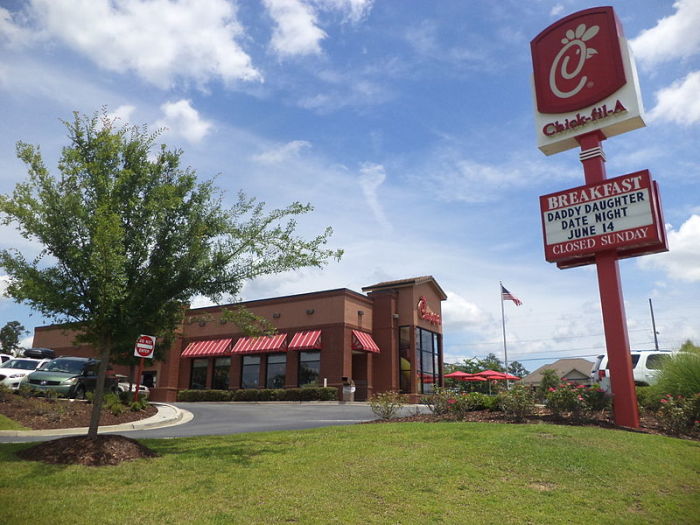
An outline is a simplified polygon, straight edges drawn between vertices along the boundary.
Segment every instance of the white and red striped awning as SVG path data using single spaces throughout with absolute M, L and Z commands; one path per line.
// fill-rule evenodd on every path
M 270 336 L 250 337 L 241 338 L 237 341 L 232 350 L 232 354 L 247 354 L 260 353 L 283 352 L 287 350 L 286 338 L 287 334 L 283 333 Z
M 316 330 L 314 331 L 307 331 L 295 333 L 288 347 L 289 350 L 319 350 L 322 348 L 321 343 L 321 330 Z
M 196 341 L 189 343 L 181 355 L 181 358 L 214 357 L 230 355 L 230 346 L 233 338 L 223 338 L 221 339 L 213 339 Z
M 380 349 L 370 334 L 356 330 L 352 330 L 352 350 L 362 350 L 375 353 L 379 353 Z

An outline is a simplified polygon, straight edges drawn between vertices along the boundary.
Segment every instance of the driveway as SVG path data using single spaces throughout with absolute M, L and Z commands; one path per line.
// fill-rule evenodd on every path
M 336 403 L 216 403 L 197 402 L 199 403 L 174 403 L 177 408 L 192 415 L 191 419 L 185 417 L 184 423 L 172 426 L 134 430 L 120 430 L 115 433 L 137 439 L 146 438 L 171 438 L 210 435 L 223 435 L 253 432 L 302 429 L 352 424 L 377 419 L 367 403 L 340 404 Z M 0 443 L 39 441 L 53 439 L 66 435 L 56 431 L 50 435 L 32 436 L 0 436 Z M 410 415 L 428 410 L 420 404 L 403 407 L 400 415 Z

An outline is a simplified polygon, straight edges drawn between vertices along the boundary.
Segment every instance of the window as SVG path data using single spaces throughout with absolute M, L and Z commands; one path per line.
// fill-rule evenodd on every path
M 399 328 L 399 348 L 400 370 L 399 384 L 401 393 L 411 393 L 411 363 L 412 357 L 410 336 L 411 332 L 411 326 L 403 326 Z
M 662 368 L 665 362 L 669 358 L 669 354 L 650 354 L 647 359 L 647 368 L 651 370 L 657 370 Z
M 212 382 L 212 388 L 215 389 L 227 390 L 229 387 L 229 374 L 231 363 L 231 357 L 223 357 L 221 358 L 216 358 L 214 364 L 214 370 Z
M 254 388 L 259 388 L 259 383 L 260 371 L 261 357 L 257 355 L 244 355 L 242 363 L 242 377 L 241 386 L 243 389 Z
M 303 351 L 299 353 L 299 386 L 301 387 L 305 386 L 320 385 L 320 351 Z
M 420 328 L 416 328 L 416 362 L 418 386 L 418 393 L 432 393 L 439 379 L 439 362 L 438 358 L 439 344 L 439 334 Z
M 267 365 L 266 388 L 284 388 L 286 377 L 286 354 L 269 354 L 267 358 Z
M 190 383 L 190 389 L 206 389 L 206 382 L 208 366 L 208 359 L 204 358 L 192 359 L 192 365 Z

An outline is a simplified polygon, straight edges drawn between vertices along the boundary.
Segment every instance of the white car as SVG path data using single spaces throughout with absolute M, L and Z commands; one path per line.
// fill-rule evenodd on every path
M 34 371 L 41 365 L 46 362 L 51 361 L 48 359 L 14 358 L 2 363 L 0 370 L 0 384 L 4 385 L 14 390 L 18 389 L 23 378 L 30 373 Z
M 670 351 L 660 350 L 654 350 L 652 351 L 634 351 L 630 352 L 633 369 L 633 374 L 635 385 L 640 386 L 647 386 L 655 383 L 657 375 L 662 366 L 664 360 L 674 353 Z M 592 381 L 598 384 L 601 389 L 607 392 L 611 392 L 610 371 L 608 368 L 608 358 L 606 354 L 598 355 L 595 363 L 592 368 L 591 375 Z
M 9 354 L 1 353 L 0 354 L 0 363 L 4 364 L 7 361 L 14 358 L 15 357 Z
M 127 377 L 122 375 L 116 375 L 118 382 L 117 388 L 121 392 L 134 392 L 136 388 L 136 383 L 130 383 Z M 143 385 L 139 385 L 139 395 L 148 398 L 150 392 L 148 387 Z

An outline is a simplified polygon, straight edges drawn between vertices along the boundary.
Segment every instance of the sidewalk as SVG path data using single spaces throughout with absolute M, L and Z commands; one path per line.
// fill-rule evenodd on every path
M 158 413 L 151 417 L 142 420 L 119 425 L 101 426 L 98 429 L 98 433 L 124 432 L 125 431 L 159 428 L 177 425 L 188 422 L 193 418 L 193 414 L 189 411 L 180 409 L 172 405 L 154 402 L 153 405 L 157 407 Z M 89 427 L 82 427 L 78 428 L 37 430 L 4 430 L 0 431 L 0 436 L 17 437 L 64 435 L 74 435 L 87 434 Z

